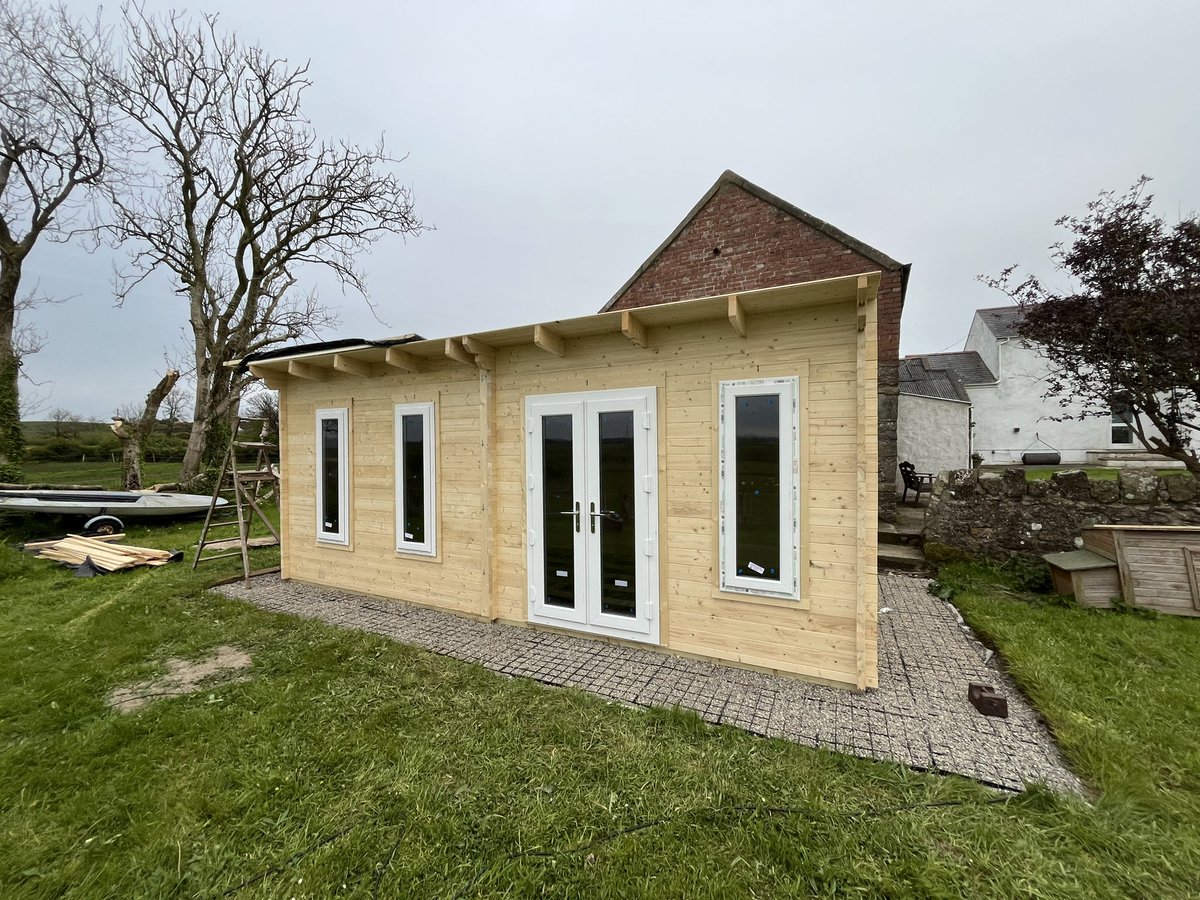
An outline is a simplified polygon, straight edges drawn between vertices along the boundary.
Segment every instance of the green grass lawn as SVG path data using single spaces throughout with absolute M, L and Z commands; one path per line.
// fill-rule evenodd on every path
M 23 478 L 27 483 L 50 484 L 77 484 L 100 485 L 107 489 L 121 489 L 121 461 L 100 460 L 85 462 L 59 462 L 25 463 L 21 466 Z M 168 483 L 177 480 L 180 470 L 180 462 L 144 462 L 143 467 L 143 483 L 147 486 L 157 483 Z
M 0 545 L 0 889 L 2 897 L 671 897 L 890 896 L 1183 897 L 1193 893 L 1200 864 L 1200 727 L 1195 686 L 1199 622 L 1098 614 L 1018 602 L 981 581 L 960 596 L 966 614 L 1009 654 L 1015 670 L 1059 731 L 1077 768 L 1099 791 L 1095 804 L 1038 791 L 1007 798 L 963 779 L 938 777 L 706 725 L 689 712 L 630 709 L 574 690 L 552 689 L 381 639 L 267 612 L 205 592 L 206 583 L 237 568 L 222 562 L 193 574 L 186 563 L 86 580 Z M 250 676 L 120 716 L 103 704 L 111 688 L 153 676 L 167 657 L 194 655 L 228 642 L 253 654 Z M 197 524 L 131 529 L 128 542 L 181 549 L 196 539 Z

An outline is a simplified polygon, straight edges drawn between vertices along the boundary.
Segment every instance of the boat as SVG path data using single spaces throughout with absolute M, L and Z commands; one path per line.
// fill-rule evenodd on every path
M 112 528 L 121 529 L 123 519 L 177 516 L 183 516 L 206 512 L 212 503 L 211 496 L 165 492 L 45 490 L 0 490 L 0 513 L 37 514 L 90 517 L 85 528 L 91 532 L 110 533 Z M 217 498 L 217 507 L 229 504 L 225 498 Z

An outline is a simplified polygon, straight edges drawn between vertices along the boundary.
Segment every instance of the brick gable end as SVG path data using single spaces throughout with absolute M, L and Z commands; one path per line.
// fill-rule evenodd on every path
M 883 270 L 878 295 L 880 515 L 885 519 L 894 518 L 895 430 L 900 321 L 903 299 L 903 275 L 900 269 L 887 269 L 815 227 L 733 183 L 724 183 L 676 236 L 607 308 L 630 309 L 675 301 Z

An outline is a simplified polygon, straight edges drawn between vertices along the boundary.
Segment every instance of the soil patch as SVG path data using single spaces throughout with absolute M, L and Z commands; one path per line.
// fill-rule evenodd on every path
M 158 678 L 117 688 L 110 692 L 106 700 L 108 706 L 124 714 L 139 710 L 160 699 L 194 693 L 216 680 L 226 682 L 243 678 L 230 679 L 223 676 L 250 667 L 251 656 L 240 648 L 230 645 L 222 645 L 214 648 L 199 659 L 170 658 L 165 661 L 167 672 Z

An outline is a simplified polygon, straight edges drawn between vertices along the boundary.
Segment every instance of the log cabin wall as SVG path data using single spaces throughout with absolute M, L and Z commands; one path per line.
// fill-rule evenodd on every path
M 472 367 L 457 342 L 446 342 L 457 358 L 429 358 L 418 373 L 375 366 L 367 376 L 332 370 L 318 378 L 289 377 L 276 382 L 281 388 L 284 577 L 511 623 L 528 624 L 526 400 L 544 394 L 654 387 L 657 406 L 659 645 L 665 650 L 862 689 L 877 685 L 876 523 L 878 517 L 876 275 L 869 289 L 850 287 L 842 296 L 741 318 L 709 319 L 657 326 L 652 321 L 633 338 L 619 331 L 558 339 L 509 346 L 487 347 L 485 334 L 474 341 L 486 364 Z M 788 376 L 799 378 L 800 600 L 722 593 L 719 583 L 718 409 L 720 381 Z M 396 551 L 394 405 L 420 402 L 436 404 L 438 549 L 433 558 Z M 316 411 L 349 408 L 350 488 L 349 542 L 345 547 L 316 541 Z

